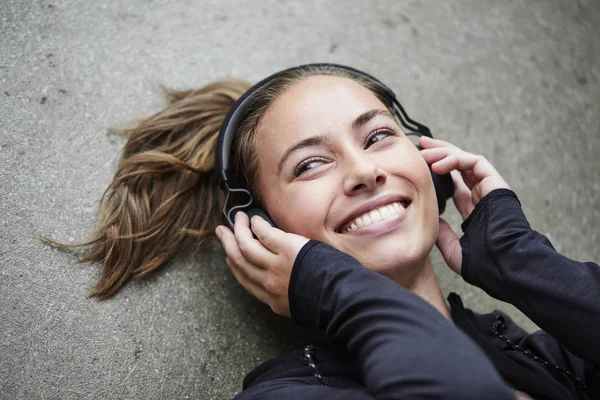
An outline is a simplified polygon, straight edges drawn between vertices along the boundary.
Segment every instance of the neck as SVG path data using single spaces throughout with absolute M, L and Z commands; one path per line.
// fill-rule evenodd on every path
M 436 309 L 446 318 L 451 321 L 452 320 L 451 315 L 443 295 L 431 262 L 429 257 L 427 257 L 424 264 L 417 274 L 408 282 L 398 282 L 407 289 L 419 296 L 429 303 Z

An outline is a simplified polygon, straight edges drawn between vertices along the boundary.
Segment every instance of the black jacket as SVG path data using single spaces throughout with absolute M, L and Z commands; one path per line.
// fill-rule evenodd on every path
M 481 288 L 495 298 L 512 303 L 543 329 L 529 335 L 501 312 L 479 315 L 465 308 L 456 293 L 449 296 L 454 325 L 423 300 L 386 277 L 365 268 L 354 258 L 317 241 L 309 241 L 299 253 L 293 267 L 289 289 L 290 313 L 296 324 L 323 331 L 328 341 L 266 361 L 246 376 L 239 399 L 409 399 L 423 398 L 464 399 L 515 399 L 513 388 L 529 394 L 536 399 L 600 399 L 600 268 L 597 264 L 576 262 L 558 254 L 544 236 L 531 229 L 522 211 L 516 195 L 510 190 L 500 189 L 486 195 L 462 226 L 464 235 L 461 239 L 463 254 L 462 275 L 466 281 Z

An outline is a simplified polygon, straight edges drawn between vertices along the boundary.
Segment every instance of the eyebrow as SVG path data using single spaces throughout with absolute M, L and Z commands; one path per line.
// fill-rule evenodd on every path
M 386 109 L 374 109 L 364 113 L 359 116 L 353 121 L 352 126 L 353 130 L 357 130 L 363 126 L 376 116 L 381 115 L 394 119 L 391 113 Z
M 280 161 L 278 167 L 278 173 L 281 173 L 284 164 L 291 154 L 296 151 L 303 148 L 310 147 L 315 147 L 320 146 L 326 143 L 328 139 L 325 134 L 321 134 L 321 135 L 310 137 L 299 142 L 287 149 Z
M 278 173 L 281 173 L 284 164 L 292 153 L 303 148 L 320 146 L 326 143 L 328 139 L 326 134 L 322 134 L 316 136 L 310 137 L 299 142 L 286 150 L 278 165 Z M 366 124 L 376 116 L 381 115 L 394 119 L 391 113 L 386 109 L 372 109 L 358 116 L 352 123 L 352 129 L 357 130 Z

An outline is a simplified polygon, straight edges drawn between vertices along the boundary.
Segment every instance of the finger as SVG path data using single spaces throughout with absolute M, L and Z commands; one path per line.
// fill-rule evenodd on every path
M 459 159 L 458 161 L 459 154 L 455 149 L 447 148 L 433 148 L 420 151 L 422 156 L 433 171 L 439 175 L 445 175 L 456 169 Z
M 446 147 L 438 147 L 436 148 L 426 149 L 421 151 L 421 153 L 425 159 L 431 166 L 432 170 L 438 174 L 446 174 L 455 169 L 462 171 L 473 169 L 476 164 L 482 157 L 461 150 L 456 148 Z
M 426 160 L 431 166 L 432 170 L 438 174 L 446 174 L 455 169 L 461 171 L 465 179 L 465 183 L 471 188 L 475 184 L 488 177 L 494 176 L 500 178 L 498 173 L 485 157 L 460 150 L 446 147 L 423 150 L 421 152 Z
M 461 276 L 462 250 L 459 239 L 448 223 L 444 219 L 440 218 L 439 223 L 439 231 L 436 244 L 448 266 L 455 272 Z
M 229 228 L 221 227 L 220 232 L 221 242 L 227 255 L 227 258 L 231 264 L 235 266 L 236 269 L 244 274 L 245 280 L 252 281 L 254 284 L 259 285 L 263 282 L 266 273 L 263 269 L 247 260 L 242 253 L 240 249 L 236 238 Z
M 235 216 L 234 232 L 240 252 L 244 258 L 261 268 L 266 268 L 273 259 L 274 254 L 259 241 L 253 237 L 253 234 L 250 228 L 250 223 L 247 215 L 243 212 L 238 212 Z
M 420 152 L 424 159 L 426 160 L 427 164 L 431 165 L 444 159 L 451 156 L 455 155 L 458 150 L 448 147 L 437 147 L 433 148 L 422 149 Z
M 247 292 L 262 302 L 268 304 L 269 297 L 268 294 L 264 288 L 252 280 L 248 278 L 244 272 L 227 256 L 226 261 L 227 265 L 229 266 L 232 272 L 237 281 L 244 287 Z
M 463 177 L 459 172 L 455 170 L 450 172 L 454 185 L 454 189 L 453 201 L 463 220 L 467 218 L 471 213 L 473 211 L 474 207 L 472 200 L 472 193 L 470 188 L 468 187 L 463 179 Z
M 460 156 L 463 151 L 454 147 L 447 146 L 445 147 L 433 148 L 421 151 L 427 163 L 432 165 L 432 170 L 439 174 L 445 174 L 450 173 L 455 187 L 453 198 L 456 207 L 463 219 L 466 219 L 473 209 L 471 188 L 474 182 L 465 182 L 465 176 L 472 175 L 471 171 L 461 172 L 453 169 L 454 166 L 458 165 Z
M 459 149 L 458 147 L 446 141 L 431 138 L 427 136 L 421 136 L 419 139 L 419 145 L 424 149 L 434 148 L 439 147 L 448 147 L 452 148 Z
M 251 225 L 252 230 L 263 245 L 273 253 L 278 254 L 282 251 L 285 244 L 285 233 L 279 229 L 274 227 L 258 215 L 252 218 Z

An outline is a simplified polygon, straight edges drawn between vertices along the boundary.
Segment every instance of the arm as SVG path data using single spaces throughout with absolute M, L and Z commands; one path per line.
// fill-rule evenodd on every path
M 428 303 L 391 280 L 362 266 L 357 260 L 322 243 L 280 231 L 258 217 L 253 218 L 251 232 L 247 217 L 240 212 L 236 215 L 235 234 L 222 226 L 218 233 L 228 255 L 228 263 L 237 279 L 252 294 L 270 306 L 277 314 L 290 315 L 299 324 L 320 329 L 341 340 L 359 361 L 366 388 L 370 396 L 379 399 L 445 398 L 450 399 L 514 399 L 511 390 L 505 386 L 495 369 L 475 344 L 456 328 Z M 284 378 L 264 382 L 252 387 L 245 398 L 276 398 L 306 395 L 302 398 L 324 398 L 333 394 L 332 389 L 326 386 L 307 387 L 307 382 L 298 379 Z M 360 396 L 363 392 L 352 391 L 353 395 Z M 253 230 L 258 239 L 252 237 Z
M 530 227 L 515 194 L 511 191 L 501 189 L 492 192 L 483 199 L 462 225 L 464 235 L 460 240 L 462 247 L 462 273 L 464 280 L 479 287 L 494 297 L 513 304 L 572 352 L 596 365 L 600 365 L 600 322 L 600 268 L 597 264 L 574 261 L 556 252 L 547 238 Z
M 417 398 L 438 397 L 462 399 L 477 398 L 498 399 L 513 398 L 511 391 L 505 386 L 488 360 L 472 342 L 430 305 L 420 298 L 386 277 L 365 268 L 355 259 L 320 242 L 312 241 L 303 247 L 295 261 L 289 288 L 289 300 L 291 316 L 298 324 L 321 329 L 331 336 L 337 336 L 346 344 L 349 351 L 356 354 L 363 371 L 365 385 L 375 398 Z
M 465 221 L 463 225 L 465 236 L 460 240 L 445 221 L 440 219 L 440 230 L 436 243 L 449 267 L 470 283 L 479 286 L 494 297 L 512 303 L 553 336 L 563 345 L 578 356 L 591 362 L 597 367 L 600 363 L 600 347 L 597 340 L 600 335 L 600 269 L 597 264 L 576 262 L 557 253 L 545 237 L 531 229 L 521 209 L 517 198 L 490 163 L 483 157 L 468 153 L 448 143 L 421 137 L 422 155 L 436 173 L 442 174 L 451 172 L 455 186 L 454 203 Z

